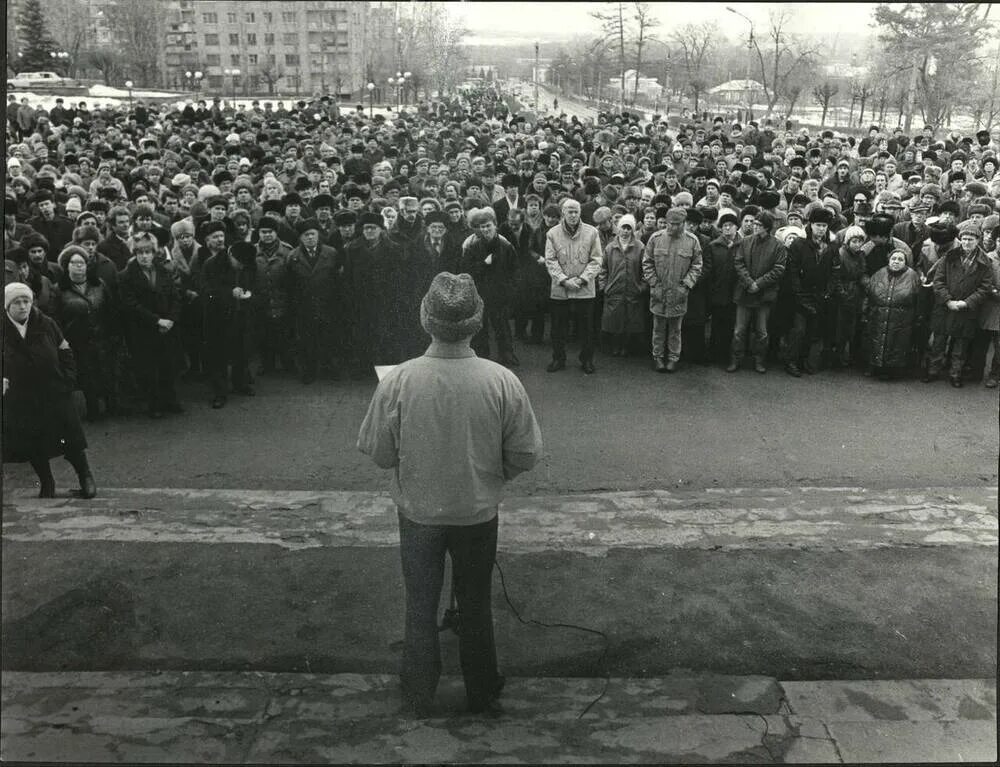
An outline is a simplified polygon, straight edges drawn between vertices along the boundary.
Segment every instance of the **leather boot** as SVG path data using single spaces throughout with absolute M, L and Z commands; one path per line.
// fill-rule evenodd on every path
M 30 461 L 32 467 L 38 476 L 40 489 L 38 498 L 55 498 L 55 481 L 52 473 L 50 464 L 48 458 L 38 458 Z
M 76 453 L 67 453 L 66 457 L 73 467 L 77 474 L 80 485 L 80 497 L 86 499 L 90 499 L 96 496 L 97 491 L 95 481 L 91 471 L 85 450 L 82 450 Z

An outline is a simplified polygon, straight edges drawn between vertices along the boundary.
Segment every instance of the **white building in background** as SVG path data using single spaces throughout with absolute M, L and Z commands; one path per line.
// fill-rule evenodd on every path
M 722 83 L 708 90 L 708 95 L 715 103 L 730 105 L 748 104 L 748 94 L 754 103 L 764 100 L 765 94 L 762 84 L 754 80 L 737 79 Z
M 638 83 L 637 95 L 652 100 L 660 98 L 663 88 L 658 79 L 644 76 L 640 72 Z M 625 71 L 625 95 L 630 97 L 636 89 L 636 71 L 631 69 Z M 606 87 L 606 92 L 610 98 L 615 99 L 621 94 L 621 77 L 611 78 Z

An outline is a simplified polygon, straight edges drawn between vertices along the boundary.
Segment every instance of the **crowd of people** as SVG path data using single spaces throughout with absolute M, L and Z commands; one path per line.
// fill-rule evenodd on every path
M 318 97 L 287 108 L 265 101 L 231 107 L 217 99 L 179 106 L 136 103 L 135 109 L 64 102 L 48 110 L 12 96 L 8 108 L 4 217 L 5 283 L 26 286 L 35 314 L 52 319 L 75 359 L 74 380 L 88 420 L 122 412 L 138 401 L 154 419 L 183 410 L 175 387 L 179 376 L 205 381 L 211 406 L 222 408 L 231 394 L 253 396 L 255 378 L 285 370 L 308 384 L 320 377 L 370 376 L 374 365 L 394 364 L 421 354 L 429 341 L 420 324 L 420 302 L 435 274 L 469 273 L 485 303 L 483 327 L 472 343 L 477 354 L 517 368 L 519 344 L 543 344 L 548 325 L 553 373 L 565 368 L 568 344 L 578 344 L 581 370 L 594 374 L 596 350 L 611 356 L 649 355 L 655 371 L 673 373 L 683 364 L 717 365 L 731 373 L 778 364 L 794 378 L 839 366 L 884 379 L 915 376 L 929 383 L 945 375 L 956 388 L 971 380 L 996 388 L 1000 372 L 1000 260 L 997 253 L 1000 130 L 941 136 L 931 125 L 910 134 L 874 125 L 861 137 L 702 114 L 671 119 L 605 112 L 586 124 L 573 116 L 526 114 L 512 97 L 489 86 L 385 115 Z M 20 329 L 5 299 L 4 387 L 24 386 L 8 374 L 8 332 Z

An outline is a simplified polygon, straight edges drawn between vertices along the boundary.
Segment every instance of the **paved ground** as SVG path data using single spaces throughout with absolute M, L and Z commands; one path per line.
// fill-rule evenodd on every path
M 909 761 L 917 757 L 926 762 L 993 762 L 996 758 L 996 680 L 918 680 L 875 682 L 782 682 L 766 677 L 675 676 L 651 680 L 509 679 L 501 713 L 490 720 L 453 713 L 445 703 L 439 716 L 421 720 L 400 717 L 397 681 L 384 675 L 167 673 L 155 675 L 128 673 L 5 674 L 3 695 L 4 717 L 3 757 L 7 760 L 234 763 L 718 763 L 843 763 Z M 441 697 L 460 707 L 460 679 L 444 678 Z
M 586 376 L 574 365 L 555 375 L 544 372 L 550 353 L 546 347 L 517 346 L 522 365 L 519 372 L 541 422 L 546 450 L 541 464 L 508 486 L 509 496 L 609 490 L 814 485 L 859 486 L 868 488 L 997 485 L 998 391 L 971 384 L 958 391 L 943 382 L 926 385 L 914 380 L 883 384 L 852 372 L 830 372 L 795 380 L 776 368 L 763 377 L 748 370 L 731 375 L 718 368 L 685 367 L 674 376 L 655 375 L 645 358 L 616 359 L 598 355 L 596 375 Z M 355 449 L 357 432 L 376 382 L 319 382 L 308 387 L 282 377 L 259 379 L 255 399 L 233 397 L 225 410 L 210 410 L 207 385 L 185 386 L 182 391 L 190 412 L 155 423 L 141 416 L 87 427 L 98 487 L 152 487 L 347 490 L 387 489 L 388 475 Z M 34 478 L 27 464 L 4 467 L 5 487 L 26 487 Z M 63 461 L 55 461 L 56 475 L 62 486 L 75 486 L 70 467 Z

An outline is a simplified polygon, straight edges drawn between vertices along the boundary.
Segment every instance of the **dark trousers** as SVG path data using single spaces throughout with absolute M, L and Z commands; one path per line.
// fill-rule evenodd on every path
M 928 371 L 932 374 L 937 375 L 942 371 L 948 361 L 947 358 L 950 350 L 949 376 L 959 379 L 962 375 L 965 360 L 972 342 L 972 338 L 949 336 L 943 333 L 934 332 L 930 345 Z
M 519 340 L 529 340 L 533 343 L 541 343 L 544 337 L 545 321 L 545 306 L 540 306 L 522 309 L 515 314 L 515 335 Z M 531 328 L 529 337 L 528 329 L 529 322 Z
M 492 572 L 496 555 L 498 518 L 477 525 L 465 526 L 424 525 L 412 522 L 398 511 L 401 561 L 406 595 L 405 637 L 401 674 L 401 684 L 404 700 L 418 706 L 427 706 L 433 701 L 442 668 L 439 643 L 438 610 L 443 582 L 446 552 L 451 557 L 454 587 L 459 613 L 459 653 L 468 701 L 471 707 L 488 702 L 496 686 L 498 674 L 491 605 Z
M 581 363 L 592 362 L 594 354 L 594 332 L 593 313 L 594 299 L 578 299 L 556 300 L 552 299 L 550 303 L 552 321 L 551 334 L 554 360 L 566 362 L 566 342 L 570 317 L 575 321 L 581 346 L 579 358 Z
M 735 304 L 712 306 L 710 338 L 711 356 L 715 362 L 728 362 L 735 323 L 736 308 Z
M 234 327 L 227 328 L 224 336 L 222 329 L 216 330 L 206 343 L 207 363 L 213 397 L 226 397 L 229 392 L 230 379 L 234 391 L 244 390 L 250 384 L 249 361 L 250 339 L 246 324 L 246 318 L 240 318 L 234 321 Z
M 293 327 L 286 317 L 267 317 L 262 320 L 260 351 L 262 365 L 265 371 L 273 371 L 276 367 L 276 361 L 280 359 L 283 369 L 288 372 L 294 368 L 294 364 L 292 356 L 293 348 Z
M 160 335 L 155 339 L 144 338 L 132 344 L 132 358 L 136 383 L 140 396 L 145 397 L 148 408 L 152 411 L 177 404 L 177 397 L 175 389 L 175 353 L 173 344 L 176 328 L 165 334 Z
M 484 307 L 482 327 L 469 344 L 479 357 L 490 358 L 490 337 L 492 334 L 496 347 L 497 354 L 496 359 L 505 360 L 513 353 L 513 347 L 510 323 L 510 311 L 508 306 L 486 303 Z

